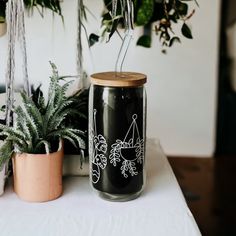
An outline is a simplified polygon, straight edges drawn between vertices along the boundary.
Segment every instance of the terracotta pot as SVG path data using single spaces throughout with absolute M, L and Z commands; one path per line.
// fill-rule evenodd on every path
M 4 21 L 3 23 L 0 23 L 0 37 L 6 34 L 7 30 L 7 25 Z
M 63 151 L 62 147 L 61 150 L 50 154 L 29 154 L 25 153 L 19 154 L 14 154 L 13 160 L 14 190 L 19 197 L 23 200 L 33 202 L 43 202 L 53 200 L 61 196 L 62 192 L 62 175 Z

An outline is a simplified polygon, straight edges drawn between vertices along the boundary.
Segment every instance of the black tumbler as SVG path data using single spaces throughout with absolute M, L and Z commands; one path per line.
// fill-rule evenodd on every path
M 146 95 L 144 85 L 146 82 L 146 77 L 144 74 L 129 72 L 115 73 L 117 72 L 106 72 L 91 75 L 91 80 L 92 84 L 90 89 L 89 100 L 89 148 L 90 170 L 90 178 L 92 186 L 102 198 L 113 201 L 125 201 L 137 198 L 141 193 L 145 184 L 145 167 L 144 169 L 145 157 L 146 125 Z

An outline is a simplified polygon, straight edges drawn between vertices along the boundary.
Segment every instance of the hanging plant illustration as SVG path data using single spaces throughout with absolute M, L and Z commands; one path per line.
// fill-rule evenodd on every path
M 103 171 L 107 165 L 107 159 L 105 155 L 107 151 L 107 144 L 106 140 L 101 134 L 97 134 L 96 121 L 96 109 L 94 109 L 93 115 L 94 123 L 93 128 L 94 129 L 90 130 L 90 153 L 92 153 L 92 161 L 91 159 L 92 165 L 92 181 L 94 184 L 98 182 L 100 178 L 101 172 L 101 168 Z
M 131 161 L 125 160 L 122 162 L 121 171 L 121 172 L 126 179 L 128 176 L 128 174 L 126 173 L 128 170 L 131 175 L 132 176 L 136 175 L 139 173 L 136 170 L 135 163 Z
M 114 144 L 112 144 L 110 154 L 109 156 L 110 162 L 114 167 L 116 167 L 118 163 L 122 161 L 121 168 L 121 174 L 127 179 L 129 175 L 133 176 L 138 175 L 138 173 L 136 165 L 137 163 L 142 164 L 143 164 L 144 156 L 144 140 L 140 139 L 140 135 L 137 124 L 136 119 L 137 121 L 137 116 L 135 113 L 132 117 L 133 120 L 129 128 L 123 141 L 119 139 L 118 138 Z

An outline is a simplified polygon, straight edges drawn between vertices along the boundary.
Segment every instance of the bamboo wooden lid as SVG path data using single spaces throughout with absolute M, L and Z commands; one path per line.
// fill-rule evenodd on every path
M 91 82 L 96 85 L 104 86 L 117 87 L 136 87 L 141 86 L 146 83 L 147 78 L 145 74 L 138 73 L 134 72 L 101 72 L 103 73 L 99 73 L 93 74 L 91 76 Z

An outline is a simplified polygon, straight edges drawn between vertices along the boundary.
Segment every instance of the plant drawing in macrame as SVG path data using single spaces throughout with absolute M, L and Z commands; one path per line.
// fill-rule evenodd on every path
M 143 164 L 144 158 L 144 140 L 140 138 L 140 135 L 136 121 L 138 117 L 135 113 L 132 117 L 133 120 L 131 124 L 123 141 L 119 139 L 118 138 L 114 144 L 112 144 L 110 154 L 109 156 L 110 162 L 114 167 L 116 167 L 118 162 L 122 162 L 121 165 L 121 173 L 126 179 L 129 175 L 133 176 L 138 175 L 138 170 L 137 172 L 136 164 Z
M 105 169 L 107 165 L 107 158 L 105 155 L 107 151 L 107 143 L 105 138 L 101 134 L 97 134 L 96 121 L 96 115 L 97 111 L 98 110 L 94 109 L 93 114 L 93 119 L 94 119 L 93 123 L 93 127 L 90 131 L 90 135 L 89 136 L 90 138 L 89 143 L 90 141 L 89 149 L 90 155 L 92 158 L 91 162 L 92 164 L 92 181 L 95 185 L 99 180 L 101 175 L 101 170 Z

